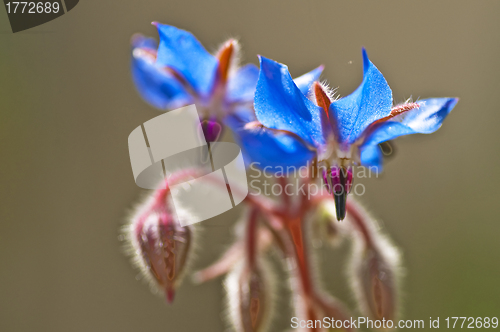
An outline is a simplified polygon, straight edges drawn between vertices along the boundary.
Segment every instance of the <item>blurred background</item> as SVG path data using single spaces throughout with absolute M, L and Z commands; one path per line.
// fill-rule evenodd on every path
M 0 9 L 0 331 L 86 331 L 224 331 L 222 286 L 220 280 L 197 286 L 187 281 L 179 291 L 172 307 L 135 278 L 137 274 L 123 254 L 118 236 L 128 212 L 142 193 L 133 181 L 126 138 L 135 127 L 160 114 L 140 99 L 130 79 L 130 37 L 137 32 L 157 37 L 152 20 L 191 30 L 210 52 L 228 37 L 238 37 L 243 45 L 243 62 L 257 63 L 257 53 L 287 64 L 294 78 L 322 63 L 327 66 L 323 76 L 343 97 L 355 89 L 362 79 L 361 47 L 366 46 L 371 59 L 385 76 L 393 90 L 395 103 L 409 98 L 455 96 L 461 99 L 438 133 L 397 139 L 397 156 L 386 164 L 383 176 L 365 181 L 367 192 L 360 200 L 384 224 L 384 229 L 403 252 L 406 275 L 403 280 L 402 315 L 407 319 L 455 316 L 500 316 L 500 280 L 499 165 L 500 112 L 498 107 L 500 42 L 500 1 L 441 0 L 399 1 L 278 0 L 218 1 L 121 0 L 117 1 L 83 1 L 71 12 L 51 22 L 20 33 L 11 33 L 6 13 Z M 206 222 L 195 268 L 207 266 L 232 242 L 232 227 L 240 212 L 238 208 Z M 329 291 L 354 306 L 343 271 L 349 248 L 346 244 L 337 250 L 322 249 L 319 259 L 325 272 L 321 280 Z M 290 326 L 287 297 L 281 295 L 272 331 L 280 331 Z

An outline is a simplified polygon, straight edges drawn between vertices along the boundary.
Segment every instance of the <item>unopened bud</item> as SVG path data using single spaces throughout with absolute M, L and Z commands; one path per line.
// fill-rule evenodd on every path
M 147 202 L 132 220 L 131 224 L 127 228 L 127 236 L 130 240 L 131 250 L 135 262 L 143 274 L 156 288 L 164 294 L 169 304 L 174 300 L 175 291 L 183 278 L 193 241 L 193 229 L 189 226 L 182 227 L 178 222 L 167 201 L 168 189 L 159 189 L 151 200 Z
M 229 318 L 231 323 L 237 332 L 259 332 L 266 331 L 271 315 L 272 309 L 273 285 L 272 276 L 269 270 L 265 264 L 254 266 L 251 270 L 245 262 L 240 262 L 228 275 L 225 284 L 227 295 L 229 310 Z
M 352 277 L 354 290 L 357 296 L 359 304 L 364 315 L 377 320 L 393 320 L 397 312 L 397 297 L 398 289 L 397 284 L 398 270 L 398 255 L 395 249 L 389 244 L 385 243 L 385 239 L 381 239 L 379 248 L 374 248 L 370 247 L 356 253 L 355 261 L 353 265 L 353 275 Z

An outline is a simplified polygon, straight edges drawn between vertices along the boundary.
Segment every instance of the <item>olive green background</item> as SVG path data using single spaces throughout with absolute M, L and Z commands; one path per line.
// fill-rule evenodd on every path
M 397 139 L 397 156 L 387 163 L 382 177 L 364 182 L 368 190 L 361 200 L 384 224 L 384 229 L 402 250 L 406 272 L 403 282 L 403 318 L 410 319 L 455 316 L 500 316 L 499 164 L 500 112 L 499 101 L 500 1 L 441 0 L 395 1 L 281 0 L 182 1 L 152 0 L 89 1 L 83 1 L 67 14 L 49 23 L 12 35 L 5 11 L 0 12 L 0 331 L 88 332 L 93 331 L 223 331 L 221 280 L 198 286 L 188 281 L 179 291 L 173 307 L 151 294 L 147 286 L 135 280 L 136 273 L 121 252 L 118 233 L 128 211 L 142 192 L 134 183 L 128 155 L 127 136 L 136 126 L 159 114 L 139 98 L 130 79 L 130 37 L 136 32 L 157 36 L 151 21 L 167 23 L 192 31 L 211 52 L 228 37 L 239 37 L 243 45 L 243 61 L 257 63 L 256 53 L 287 64 L 295 77 L 323 63 L 327 66 L 323 76 L 344 96 L 355 90 L 362 77 L 361 47 L 365 45 L 371 58 L 389 82 L 396 102 L 419 97 L 459 96 L 461 100 L 438 133 Z M 231 227 L 240 210 L 234 210 L 204 223 L 204 231 L 195 267 L 205 266 L 233 241 Z M 343 271 L 348 245 L 336 251 L 326 250 L 320 252 L 324 286 L 353 306 Z M 280 295 L 279 314 L 272 331 L 280 331 L 289 326 L 288 299 Z

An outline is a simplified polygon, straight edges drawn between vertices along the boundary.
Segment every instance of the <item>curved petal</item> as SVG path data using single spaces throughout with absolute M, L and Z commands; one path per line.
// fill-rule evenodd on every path
M 264 126 L 275 129 L 287 130 L 296 134 L 300 137 L 307 143 L 317 148 L 319 148 L 325 145 L 325 138 L 323 132 L 324 122 L 327 120 L 325 114 L 321 108 L 315 105 L 305 97 L 293 81 L 288 71 L 287 66 L 261 56 L 260 59 L 260 71 L 255 96 L 254 105 L 257 118 Z
M 157 41 L 153 38 L 147 37 L 141 34 L 134 34 L 132 37 L 131 42 L 132 48 L 145 48 L 153 50 L 156 52 L 158 45 Z
M 442 123 L 447 116 L 458 102 L 458 98 L 432 98 L 421 100 L 418 103 L 420 107 L 401 114 L 390 120 L 392 121 L 396 121 L 406 125 L 413 129 L 417 133 L 429 134 L 434 132 L 441 127 Z
M 281 133 L 277 134 L 267 128 L 256 127 L 250 128 L 245 127 L 246 122 L 236 114 L 226 117 L 225 122 L 231 129 L 234 135 L 235 141 L 239 144 L 243 151 L 247 165 L 254 163 L 255 166 L 267 172 L 272 173 L 281 172 L 287 169 L 287 167 L 300 167 L 305 165 L 314 158 L 315 152 L 310 150 L 296 137 Z
M 444 119 L 452 110 L 458 101 L 458 98 L 433 98 L 421 100 L 417 103 L 421 106 L 401 114 L 385 122 L 380 123 L 369 129 L 367 136 L 363 143 L 364 146 L 369 145 L 373 145 L 393 139 L 400 136 L 418 133 L 427 134 L 431 133 L 440 128 Z
M 209 93 L 212 87 L 218 62 L 216 58 L 205 50 L 201 44 L 191 33 L 172 26 L 155 23 L 159 33 L 160 38 L 160 42 L 158 50 L 157 65 L 162 66 L 169 66 L 179 72 L 201 96 Z
M 367 146 L 361 147 L 360 152 L 360 156 L 362 166 L 373 168 L 374 166 L 376 169 L 376 173 L 382 172 L 383 160 L 383 155 L 379 146 L 377 145 L 371 145 Z
M 320 76 L 324 69 L 324 65 L 322 65 L 305 74 L 296 78 L 293 80 L 295 84 L 303 94 L 307 96 L 312 85 L 314 81 L 318 81 Z
M 239 68 L 237 72 L 230 76 L 227 87 L 227 98 L 228 102 L 242 102 L 240 103 L 248 102 L 252 102 L 254 97 L 256 87 L 259 73 L 258 67 L 252 64 L 248 64 L 240 68 Z
M 333 102 L 330 107 L 330 116 L 336 119 L 339 132 L 339 138 L 341 143 L 345 143 L 352 144 L 371 123 L 390 114 L 392 105 L 392 92 L 385 79 L 381 73 L 369 59 L 364 48 L 363 50 L 363 56 L 364 76 L 361 85 L 350 95 Z
M 192 103 L 192 98 L 177 81 L 177 80 L 167 73 L 161 68 L 155 65 L 156 43 L 153 39 L 140 36 L 136 36 L 133 41 L 132 46 L 133 46 L 131 67 L 133 81 L 142 98 L 151 105 L 159 109 L 164 110 L 177 108 Z
M 383 142 L 393 139 L 400 136 L 412 134 L 416 133 L 413 129 L 399 122 L 390 121 L 386 121 L 376 125 L 370 130 L 370 134 L 366 137 L 362 145 L 363 146 L 367 146 L 376 145 Z

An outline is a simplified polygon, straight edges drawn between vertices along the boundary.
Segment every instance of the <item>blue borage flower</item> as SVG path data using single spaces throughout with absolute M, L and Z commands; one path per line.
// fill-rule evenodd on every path
M 337 216 L 340 221 L 345 217 L 345 202 L 352 183 L 352 165 L 373 166 L 380 172 L 383 157 L 379 144 L 403 135 L 418 133 L 432 133 L 440 127 L 444 119 L 457 103 L 458 98 L 438 98 L 426 99 L 413 103 L 408 102 L 393 107 L 392 92 L 382 74 L 368 58 L 366 51 L 362 49 L 364 73 L 362 84 L 349 96 L 333 101 L 324 85 L 314 82 L 310 101 L 293 81 L 286 66 L 264 57 L 260 57 L 260 71 L 255 95 L 254 106 L 258 122 L 247 122 L 241 121 L 239 127 L 232 124 L 238 140 L 246 150 L 247 156 L 268 170 L 293 166 L 300 166 L 312 161 L 314 166 L 324 162 L 326 168 L 323 177 L 328 190 L 333 193 L 337 204 Z
M 286 132 L 282 135 L 276 135 L 277 130 L 272 131 L 265 127 L 258 121 L 254 111 L 251 111 L 247 108 L 241 108 L 226 118 L 224 123 L 233 130 L 235 141 L 243 148 L 244 158 L 247 163 L 255 162 L 260 164 L 261 168 L 271 169 L 285 165 L 299 167 L 306 164 L 314 155 L 313 151 L 309 150 L 300 140 L 293 138 Z M 314 82 L 318 80 L 323 70 L 324 66 L 320 66 L 311 71 L 293 80 L 295 87 L 299 90 L 302 95 L 307 95 L 311 89 Z M 276 156 L 276 151 L 279 151 L 279 157 Z
M 230 39 L 223 44 L 215 55 L 210 54 L 191 33 L 172 26 L 154 23 L 158 30 L 160 39 L 159 46 L 154 39 L 139 36 L 135 36 L 132 41 L 132 67 L 133 79 L 137 88 L 144 99 L 153 106 L 162 110 L 167 110 L 190 104 L 196 104 L 201 112 L 210 115 L 223 116 L 237 106 L 252 103 L 258 75 L 258 68 L 252 64 L 238 67 L 239 46 L 236 40 Z
M 238 67 L 239 46 L 236 40 L 230 39 L 224 43 L 214 55 L 210 54 L 191 33 L 172 26 L 157 23 L 153 23 L 158 29 L 160 41 L 158 46 L 155 40 L 138 35 L 132 39 L 132 73 L 135 84 L 142 97 L 149 103 L 158 109 L 165 110 L 173 109 L 190 104 L 196 104 L 199 111 L 208 123 L 203 123 L 203 130 L 208 140 L 215 140 L 220 133 L 220 125 L 216 122 L 239 109 L 245 108 L 251 113 L 258 76 L 258 69 L 253 63 Z M 306 91 L 319 76 L 323 68 L 319 67 L 298 79 L 296 84 Z

